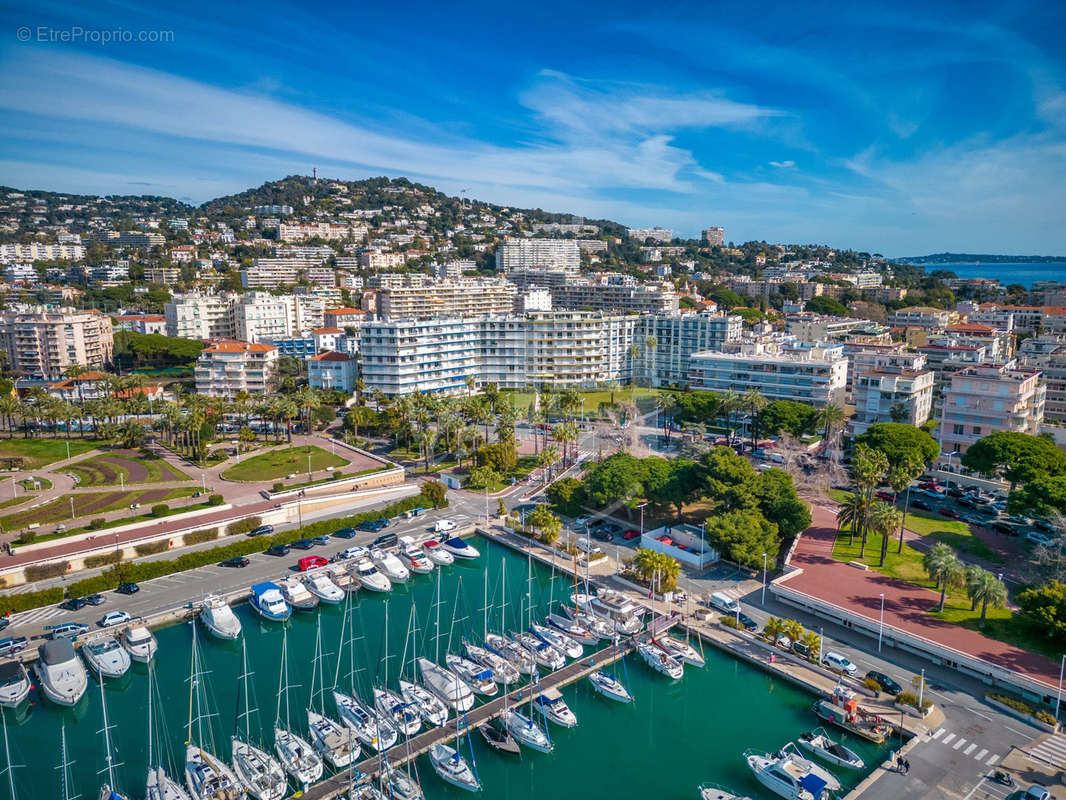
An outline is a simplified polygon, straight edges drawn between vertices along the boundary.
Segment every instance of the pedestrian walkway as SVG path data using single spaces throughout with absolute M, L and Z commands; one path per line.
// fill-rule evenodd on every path
M 997 753 L 993 753 L 986 747 L 982 747 L 980 743 L 969 740 L 965 737 L 952 731 L 946 727 L 941 727 L 929 734 L 929 746 L 935 750 L 937 745 L 949 749 L 962 756 L 970 757 L 974 760 L 982 763 L 990 768 L 1000 761 L 1001 755 Z
M 1026 749 L 1029 754 L 1062 769 L 1066 769 L 1066 736 L 1055 734 L 1049 736 L 1037 744 Z

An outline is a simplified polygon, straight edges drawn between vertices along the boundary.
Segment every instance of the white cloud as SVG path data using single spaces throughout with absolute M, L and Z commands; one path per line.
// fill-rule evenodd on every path
M 775 161 L 770 161 L 769 164 L 775 168 L 784 169 L 789 169 L 795 167 L 796 162 L 790 159 L 789 160 Z

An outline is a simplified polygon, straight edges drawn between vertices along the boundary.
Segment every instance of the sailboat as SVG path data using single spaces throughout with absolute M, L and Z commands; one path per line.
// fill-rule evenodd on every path
M 103 733 L 105 750 L 106 765 L 101 774 L 106 773 L 107 781 L 102 787 L 100 793 L 100 800 L 129 800 L 128 796 L 120 793 L 116 788 L 115 767 L 122 765 L 116 764 L 114 760 L 111 736 L 111 727 L 108 717 L 104 686 L 105 681 L 101 678 L 99 682 L 102 708 L 103 728 L 97 733 Z
M 446 724 L 449 714 L 448 707 L 437 697 L 422 686 L 412 680 L 406 680 L 401 678 L 398 682 L 401 695 L 405 701 L 411 705 L 428 726 L 437 727 Z M 417 633 L 415 614 L 415 604 L 411 605 L 407 642 L 415 640 Z M 401 661 L 401 672 L 407 664 L 405 642 L 405 651 Z
M 157 736 L 156 731 L 158 727 L 154 717 L 155 701 L 157 690 L 155 679 L 155 662 L 149 662 L 148 671 L 148 722 L 147 743 L 148 747 L 147 758 L 148 769 L 145 794 L 146 800 L 190 800 L 189 795 L 173 780 L 168 776 L 162 765 L 161 760 L 154 757 L 157 737 L 159 740 L 159 749 L 163 750 L 163 744 L 166 740 L 166 736 Z
M 554 746 L 546 730 L 533 719 L 533 699 L 535 692 L 531 689 L 529 696 L 529 715 L 523 714 L 516 708 L 506 706 L 509 697 L 505 698 L 505 708 L 500 718 L 505 729 L 522 745 L 543 753 L 550 753 Z M 532 575 L 530 562 L 530 569 L 527 579 L 528 621 L 532 622 Z M 527 637 L 534 642 L 545 647 L 550 647 L 530 634 L 518 634 L 519 637 Z M 539 690 L 539 673 L 534 679 Z
M 595 690 L 603 696 L 616 702 L 629 703 L 633 701 L 632 696 L 625 685 L 617 679 L 615 674 L 600 670 L 589 675 L 589 680 Z M 620 650 L 621 656 L 620 661 L 625 669 L 625 651 Z M 615 635 L 615 647 L 619 646 L 619 637 Z
M 287 630 L 283 630 L 280 681 L 275 728 L 275 751 L 284 769 L 304 790 L 323 775 L 323 763 L 313 748 L 305 740 L 291 731 L 288 696 L 289 688 L 287 657 Z M 284 707 L 284 723 L 282 719 L 282 707 Z
M 250 723 L 252 711 L 248 682 L 249 677 L 246 644 L 246 640 L 242 639 L 242 673 L 239 679 L 239 692 L 244 702 L 243 713 L 238 715 L 232 740 L 232 762 L 234 770 L 245 786 L 249 794 L 256 800 L 282 800 L 287 789 L 287 781 L 280 765 L 263 750 L 252 744 Z M 240 724 L 243 719 L 244 725 L 242 738 Z
M 497 689 L 492 669 L 471 660 L 449 652 L 445 657 L 446 666 L 472 688 L 476 694 L 489 697 L 497 695 Z
M 642 641 L 637 643 L 637 649 L 643 660 L 655 671 L 674 679 L 682 679 L 684 672 L 682 662 L 677 659 L 650 641 Z
M 560 614 L 551 613 L 546 617 L 549 625 L 565 634 L 573 640 L 584 645 L 592 646 L 598 644 L 601 637 L 581 624 Z
M 698 667 L 705 667 L 705 658 L 697 649 L 687 642 L 683 642 L 670 636 L 662 636 L 652 640 L 657 646 L 676 659 L 684 663 Z
M 493 679 L 499 684 L 505 686 L 518 683 L 521 679 L 521 675 L 518 669 L 504 657 L 485 648 L 474 645 L 464 638 L 462 642 L 469 658 L 492 671 Z
M 324 687 L 323 675 L 324 669 L 320 666 L 321 656 L 321 619 L 318 618 L 316 630 L 316 645 L 312 671 L 312 691 L 311 704 L 307 711 L 308 725 L 312 744 L 319 753 L 333 768 L 338 770 L 348 767 L 359 756 L 361 751 L 352 734 L 344 726 L 325 715 L 323 707 Z M 315 697 L 319 698 L 317 709 L 315 705 Z
M 71 763 L 68 757 L 65 730 L 65 723 L 61 723 L 61 763 L 58 768 L 61 772 L 61 800 L 76 800 L 81 795 L 74 795 L 71 784 L 69 768 Z M 8 758 L 8 772 L 10 772 L 10 756 L 6 749 L 6 725 L 5 727 L 5 752 Z M 11 800 L 15 800 L 14 786 L 12 784 L 10 788 L 11 792 Z
M 417 661 L 422 683 L 425 687 L 445 703 L 460 712 L 469 710 L 474 704 L 474 694 L 470 687 L 454 673 L 425 658 L 419 657 Z
M 245 797 L 244 787 L 231 769 L 204 747 L 204 689 L 202 682 L 205 675 L 199 668 L 199 657 L 196 628 L 193 624 L 190 676 L 189 718 L 187 728 L 185 763 L 185 781 L 192 800 L 238 800 Z M 210 740 L 210 721 L 206 732 Z
M 342 625 L 342 637 L 346 628 L 348 635 L 349 669 L 349 693 L 340 692 L 339 687 L 340 657 L 338 659 L 332 692 L 339 718 L 344 725 L 350 728 L 360 743 L 380 752 L 386 750 L 398 741 L 398 733 L 386 718 L 365 705 L 355 691 L 354 640 L 351 634 L 353 627 L 353 615 L 349 601 L 346 605 Z
M 564 654 L 567 658 L 578 659 L 583 655 L 584 650 L 582 645 L 564 633 L 552 627 L 533 622 L 530 627 L 533 634 L 542 641 L 550 645 Z
M 438 743 L 432 746 L 429 751 L 429 758 L 434 770 L 443 780 L 452 785 L 468 791 L 480 791 L 482 786 L 470 766 L 457 750 L 445 744 Z
M 418 733 L 422 725 L 422 720 L 416 709 L 399 695 L 387 688 L 388 680 L 388 601 L 386 601 L 384 610 L 383 641 L 384 656 L 381 662 L 384 668 L 384 674 L 383 685 L 372 689 L 374 704 L 376 711 L 387 718 L 399 732 L 409 737 Z
M 565 665 L 566 659 L 564 654 L 551 645 L 530 633 L 520 631 L 511 633 L 511 639 L 532 655 L 537 664 L 545 667 L 550 670 L 560 669 Z

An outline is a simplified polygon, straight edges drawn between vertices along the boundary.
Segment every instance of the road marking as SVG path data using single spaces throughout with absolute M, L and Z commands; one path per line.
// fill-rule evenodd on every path
M 939 728 L 931 735 L 931 739 L 935 740 L 945 733 L 945 728 Z
M 971 743 L 963 752 L 963 754 L 969 756 L 973 750 L 977 749 L 977 743 Z
M 955 738 L 956 734 L 950 733 L 944 737 L 942 743 L 947 744 Z
M 964 738 L 959 738 L 953 746 L 953 750 L 957 750 L 965 744 L 967 740 Z
M 999 758 L 998 754 L 994 754 L 985 762 L 987 766 L 991 767 L 998 762 Z
M 982 748 L 974 757 L 975 760 L 982 760 L 988 753 L 988 748 Z
M 1012 732 L 1028 739 L 1031 737 L 1032 732 L 1024 732 L 1004 724 L 1003 727 Z
M 1055 765 L 1061 767 L 1066 767 L 1066 737 L 1054 735 L 1034 746 L 1029 749 L 1030 754 Z

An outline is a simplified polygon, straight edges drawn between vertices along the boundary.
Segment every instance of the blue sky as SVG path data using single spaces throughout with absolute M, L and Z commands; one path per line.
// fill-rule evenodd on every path
M 1064 3 L 700 3 L 376 4 L 244 2 L 65 3 L 0 1 L 0 184 L 91 193 L 150 193 L 204 200 L 296 172 L 348 178 L 401 175 L 489 201 L 610 218 L 632 225 L 660 224 L 686 234 L 723 224 L 728 239 L 827 243 L 896 255 L 942 251 L 1066 254 L 1066 66 L 1062 50 L 1066 13 Z M 87 31 L 173 31 L 166 43 L 49 41 L 78 26 Z

